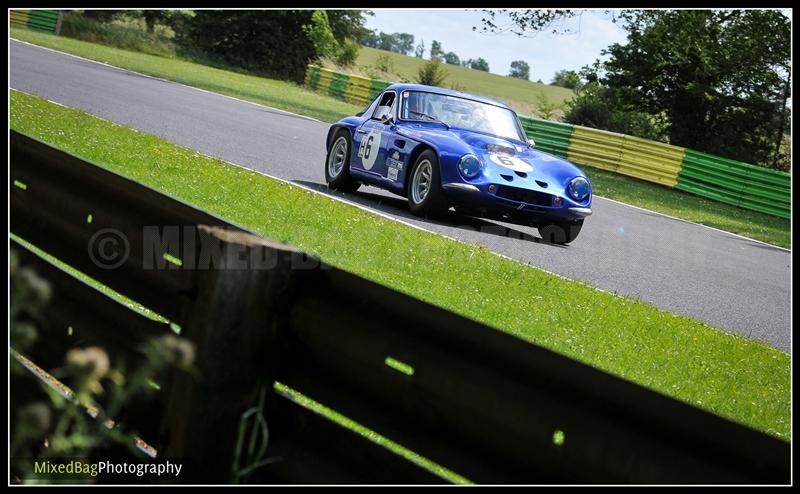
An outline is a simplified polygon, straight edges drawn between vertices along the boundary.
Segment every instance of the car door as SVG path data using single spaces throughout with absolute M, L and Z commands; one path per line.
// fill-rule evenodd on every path
M 388 145 L 392 140 L 395 115 L 396 92 L 392 90 L 384 93 L 374 111 L 364 123 L 356 129 L 353 150 L 355 155 L 351 162 L 351 168 L 367 173 L 377 179 L 385 179 L 388 172 L 386 162 Z M 382 117 L 388 115 L 392 117 L 392 123 L 386 123 Z

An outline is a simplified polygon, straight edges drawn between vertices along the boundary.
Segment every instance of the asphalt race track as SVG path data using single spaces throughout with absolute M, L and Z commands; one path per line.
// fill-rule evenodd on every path
M 638 297 L 668 311 L 693 317 L 737 334 L 763 341 L 790 353 L 790 251 L 705 227 L 596 197 L 593 203 L 593 212 L 575 243 L 565 247 L 544 243 L 533 228 L 461 217 L 454 214 L 447 222 L 431 222 L 412 217 L 403 199 L 375 188 L 364 188 L 344 198 L 429 230 L 486 247 L 496 252 L 611 292 Z M 312 119 L 210 93 L 50 51 L 12 40 L 10 50 L 10 87 L 159 136 L 176 143 L 326 193 L 324 178 L 325 138 L 329 125 Z

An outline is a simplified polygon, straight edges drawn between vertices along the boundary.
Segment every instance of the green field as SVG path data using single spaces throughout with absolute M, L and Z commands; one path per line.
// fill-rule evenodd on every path
M 508 102 L 520 115 L 539 116 L 540 96 L 549 104 L 561 105 L 572 98 L 573 94 L 572 90 L 556 86 L 552 86 L 452 65 L 443 64 L 443 68 L 449 73 L 444 85 L 450 87 L 457 84 L 457 89 L 496 98 Z M 404 80 L 412 82 L 416 79 L 418 70 L 428 60 L 362 46 L 356 64 L 356 71 L 366 76 L 370 69 L 375 67 L 378 57 L 382 55 L 389 57 L 393 68 L 390 72 L 379 74 L 392 82 Z
M 411 228 L 360 209 L 197 153 L 152 136 L 12 90 L 10 110 L 10 127 L 43 140 L 274 239 L 290 243 L 334 265 L 638 383 L 788 440 L 790 433 L 790 356 L 761 343 L 734 336 L 691 319 L 666 312 L 636 299 L 616 296 L 491 253 L 487 249 Z
M 314 117 L 326 122 L 333 122 L 344 116 L 353 114 L 362 108 L 305 89 L 291 83 L 220 69 L 181 59 L 144 54 L 57 36 L 12 28 L 11 34 L 14 38 L 150 75 L 285 110 Z M 712 201 L 647 182 L 589 167 L 584 167 L 595 185 L 595 194 L 739 234 L 784 247 L 790 247 L 790 221 Z M 473 70 L 461 69 L 485 77 L 509 79 Z M 412 57 L 405 57 L 407 63 L 420 62 Z M 536 85 L 548 90 L 561 90 L 555 87 Z M 510 81 L 527 84 L 523 81 Z M 373 55 L 379 50 L 372 50 Z

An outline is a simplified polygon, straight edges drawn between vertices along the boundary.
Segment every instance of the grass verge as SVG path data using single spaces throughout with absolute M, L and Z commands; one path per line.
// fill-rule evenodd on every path
M 213 67 L 186 60 L 136 52 L 49 34 L 12 28 L 9 35 L 13 38 L 134 71 L 276 108 L 316 118 L 323 121 L 332 122 L 345 116 L 354 114 L 364 108 L 310 91 L 292 83 L 270 79 Z
M 361 108 L 299 87 L 293 84 L 211 67 L 190 61 L 134 52 L 47 34 L 12 28 L 11 36 L 18 39 L 131 70 L 281 109 L 314 117 L 327 122 L 333 122 L 344 116 L 356 113 Z M 790 247 L 790 221 L 764 214 L 743 209 L 628 177 L 582 165 L 593 180 L 596 194 L 630 204 L 742 235 L 786 248 Z M 359 61 L 368 64 L 381 51 L 363 48 Z M 462 69 L 502 79 L 512 79 L 469 69 Z M 472 91 L 492 95 L 477 86 Z M 526 83 L 514 79 L 513 83 Z
M 580 164 L 592 181 L 594 194 L 704 225 L 741 235 L 785 248 L 791 248 L 791 221 L 707 199 L 675 189 Z
M 638 300 L 612 295 L 493 254 L 486 249 L 414 229 L 345 204 L 202 155 L 152 136 L 12 90 L 10 115 L 11 127 L 214 213 L 271 238 L 284 241 L 315 254 L 327 262 L 439 306 L 506 331 L 527 340 L 687 402 L 777 436 L 788 439 L 790 432 L 790 356 L 762 343 L 737 337 L 688 318 L 664 311 Z

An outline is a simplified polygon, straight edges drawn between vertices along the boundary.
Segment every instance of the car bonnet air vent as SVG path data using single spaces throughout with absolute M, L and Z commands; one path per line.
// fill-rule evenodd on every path
M 536 180 L 536 182 L 539 186 L 543 188 L 547 188 L 548 186 L 548 184 L 546 182 L 538 180 Z
M 515 151 L 512 147 L 504 146 L 496 144 L 488 143 L 490 144 L 486 144 L 486 149 L 490 152 L 509 155 L 510 156 L 515 156 Z
M 513 176 L 504 174 L 501 174 L 500 176 L 509 182 L 513 180 Z

